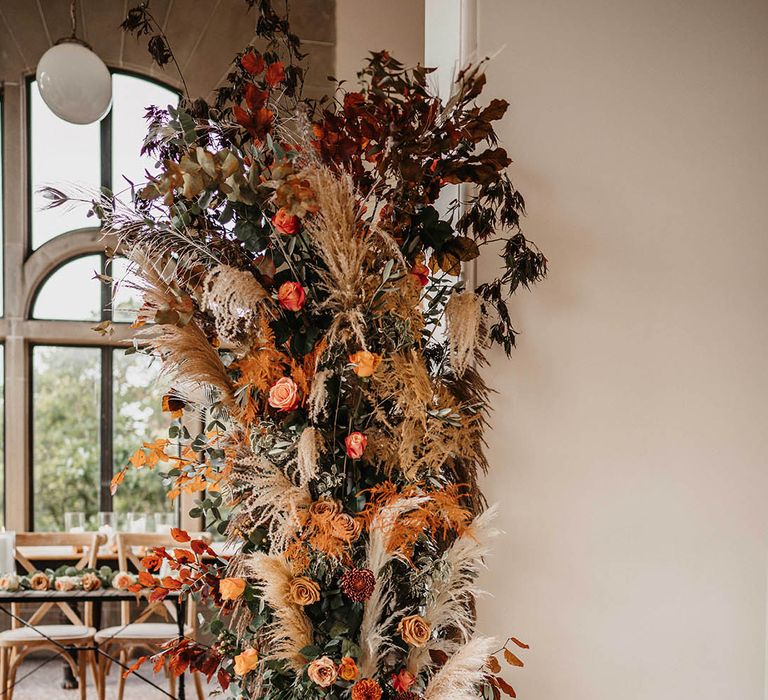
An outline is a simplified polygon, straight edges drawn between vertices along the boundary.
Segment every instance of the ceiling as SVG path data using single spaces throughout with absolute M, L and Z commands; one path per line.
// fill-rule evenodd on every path
M 154 16 L 163 27 L 193 97 L 208 96 L 227 74 L 233 55 L 254 39 L 255 11 L 248 11 L 245 0 L 152 0 L 150 7 Z M 16 84 L 26 75 L 34 72 L 38 59 L 57 39 L 70 34 L 70 0 L 0 0 L 0 80 Z M 138 0 L 77 0 L 78 33 L 110 67 L 129 70 L 152 76 L 175 87 L 181 87 L 178 73 L 172 65 L 161 68 L 153 65 L 146 50 L 146 38 L 139 40 L 122 32 L 119 27 L 127 12 Z M 291 0 L 291 20 L 294 30 L 302 39 L 309 54 L 307 89 L 308 94 L 325 92 L 326 86 L 325 76 L 333 74 L 335 49 L 335 0 Z

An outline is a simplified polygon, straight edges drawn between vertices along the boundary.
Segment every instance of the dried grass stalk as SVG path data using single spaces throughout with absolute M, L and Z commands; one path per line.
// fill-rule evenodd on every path
M 497 647 L 497 642 L 493 638 L 485 637 L 478 637 L 465 644 L 452 656 L 432 678 L 427 685 L 424 695 L 424 700 L 477 700 L 479 695 L 478 687 L 483 681 L 486 670 L 486 663 L 489 657 Z
M 308 400 L 308 408 L 310 420 L 315 422 L 328 413 L 328 400 L 327 381 L 332 375 L 331 370 L 323 370 L 318 372 L 314 375 Z
M 296 458 L 299 481 L 302 486 L 306 486 L 311 481 L 317 477 L 318 473 L 318 443 L 319 437 L 317 432 L 314 427 L 309 426 L 303 430 L 297 445 L 297 454 Z
M 194 321 L 183 326 L 167 325 L 156 325 L 141 333 L 141 337 L 146 340 L 150 347 L 162 357 L 166 371 L 182 380 L 191 384 L 206 385 L 218 390 L 222 403 L 229 407 L 235 405 L 234 389 L 225 367 L 218 353 L 210 344 L 204 333 Z
M 453 292 L 446 306 L 445 311 L 452 369 L 459 376 L 463 375 L 467 368 L 481 351 L 485 344 L 486 338 L 482 299 L 472 291 Z
M 259 583 L 264 602 L 272 609 L 273 620 L 267 632 L 267 649 L 262 658 L 284 660 L 295 672 L 300 673 L 308 660 L 299 652 L 313 641 L 312 625 L 302 609 L 292 601 L 290 595 L 290 584 L 293 577 L 290 564 L 284 556 L 274 556 L 259 552 L 250 556 L 246 567 L 249 575 Z

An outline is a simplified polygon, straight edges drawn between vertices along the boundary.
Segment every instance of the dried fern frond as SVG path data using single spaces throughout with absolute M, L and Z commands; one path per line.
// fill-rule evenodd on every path
M 470 291 L 452 293 L 446 305 L 445 312 L 452 370 L 459 376 L 463 375 L 467 368 L 486 343 L 486 333 L 484 320 L 482 299 L 476 294 Z
M 434 634 L 424 647 L 412 647 L 409 651 L 407 663 L 408 670 L 416 676 L 431 661 L 430 652 L 436 649 L 446 649 L 446 640 L 437 636 L 441 631 L 450 632 L 449 649 L 457 642 L 467 642 L 474 631 L 475 622 L 472 601 L 480 592 L 475 585 L 484 563 L 484 557 L 490 552 L 490 541 L 500 532 L 492 526 L 496 516 L 496 508 L 492 507 L 475 518 L 469 527 L 443 554 L 435 565 L 429 593 L 429 598 L 422 616 L 429 625 Z
M 452 655 L 428 683 L 424 695 L 424 700 L 476 700 L 479 696 L 479 687 L 482 683 L 486 672 L 486 662 L 497 646 L 496 640 L 488 637 L 478 637 L 468 642 Z
M 235 343 L 239 342 L 258 329 L 260 316 L 263 312 L 263 306 L 269 297 L 266 291 L 250 272 L 224 265 L 220 265 L 210 270 L 203 283 L 203 308 L 213 315 L 217 332 L 226 342 Z
M 299 651 L 312 644 L 313 638 L 312 625 L 301 607 L 295 604 L 290 597 L 290 584 L 293 576 L 290 564 L 284 556 L 274 556 L 258 552 L 251 555 L 246 564 L 248 575 L 257 581 L 262 593 L 263 599 L 272 611 L 273 620 L 268 629 L 266 650 L 261 658 L 283 660 L 296 672 L 301 672 L 307 660 Z
M 328 400 L 327 381 L 332 375 L 331 370 L 322 370 L 314 375 L 308 400 L 308 408 L 310 420 L 314 422 L 318 421 L 322 416 L 327 415 L 328 409 Z
M 277 467 L 265 458 L 252 454 L 245 454 L 237 457 L 228 482 L 238 491 L 248 493 L 239 505 L 236 516 L 232 518 L 228 529 L 230 537 L 237 538 L 242 530 L 249 531 L 258 527 L 266 527 L 270 542 L 270 553 L 275 554 L 283 553 L 301 526 L 300 510 L 311 502 L 311 496 L 305 485 L 297 486 Z

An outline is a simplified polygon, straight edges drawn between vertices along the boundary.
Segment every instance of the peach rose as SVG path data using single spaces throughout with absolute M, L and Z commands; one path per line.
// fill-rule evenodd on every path
M 304 306 L 306 299 L 306 294 L 302 285 L 297 282 L 288 281 L 282 284 L 278 291 L 278 301 L 280 306 L 284 309 L 295 312 L 299 311 Z
M 269 405 L 281 411 L 286 412 L 294 410 L 299 405 L 299 396 L 298 387 L 294 381 L 288 377 L 281 377 L 271 388 L 269 392 L 268 401 Z
M 374 373 L 382 358 L 378 355 L 365 350 L 361 350 L 349 356 L 349 360 L 355 367 L 354 372 L 360 377 L 370 377 Z
M 315 603 L 320 600 L 320 590 L 318 585 L 314 580 L 301 576 L 293 579 L 290 584 L 290 596 L 292 601 L 296 604 L 302 606 L 307 606 Z
M 78 577 L 74 576 L 60 576 L 55 581 L 55 589 L 58 591 L 68 592 L 77 589 L 80 583 Z
M 380 700 L 382 696 L 382 690 L 378 683 L 372 679 L 364 679 L 357 682 L 352 688 L 351 694 L 352 700 Z
M 339 514 L 341 513 L 341 505 L 338 501 L 327 499 L 323 499 L 312 503 L 309 510 L 314 520 L 325 523 L 330 522 Z
M 417 279 L 421 286 L 426 286 L 429 282 L 429 268 L 422 263 L 419 262 L 414 264 L 409 273 Z
M 337 669 L 333 661 L 328 656 L 323 656 L 312 661 L 307 668 L 307 674 L 310 680 L 320 687 L 325 688 L 330 687 L 336 680 L 338 674 Z
M 367 445 L 368 439 L 362 432 L 357 431 L 348 435 L 345 439 L 346 454 L 353 459 L 359 459 L 363 454 Z
M 239 598 L 244 592 L 246 585 L 246 581 L 241 578 L 225 578 L 220 580 L 219 585 L 219 589 L 222 599 L 226 601 L 233 601 Z
M 417 679 L 409 672 L 403 668 L 400 672 L 391 676 L 392 684 L 393 689 L 398 693 L 404 693 L 408 692 Z
M 30 587 L 34 590 L 44 591 L 49 589 L 51 583 L 48 577 L 42 572 L 36 572 L 30 576 L 29 583 Z
M 17 591 L 20 587 L 20 580 L 18 576 L 14 573 L 9 573 L 4 576 L 0 577 L 0 590 L 11 591 Z
M 341 679 L 347 681 L 352 681 L 358 676 L 359 670 L 353 658 L 346 656 L 341 659 L 338 669 L 338 674 Z
M 272 221 L 275 228 L 279 233 L 286 235 L 294 235 L 299 231 L 300 223 L 298 216 L 292 215 L 284 208 L 280 208 L 273 217 Z
M 81 578 L 81 584 L 84 591 L 91 591 L 100 589 L 102 585 L 101 580 L 96 574 L 89 572 L 84 574 Z
M 361 531 L 361 526 L 360 522 L 350 515 L 346 513 L 340 513 L 333 518 L 331 522 L 332 527 L 332 531 L 335 537 L 351 542 L 356 540 L 359 536 Z
M 424 647 L 428 641 L 431 635 L 431 630 L 429 625 L 420 615 L 413 615 L 402 618 L 398 626 L 398 631 L 402 639 L 408 644 L 415 647 Z
M 258 650 L 254 648 L 248 648 L 240 654 L 234 657 L 235 664 L 234 669 L 235 674 L 239 676 L 243 676 L 256 668 L 259 662 L 259 657 Z
M 121 571 L 116 573 L 112 581 L 113 588 L 120 590 L 127 590 L 135 581 L 134 577 L 130 572 Z

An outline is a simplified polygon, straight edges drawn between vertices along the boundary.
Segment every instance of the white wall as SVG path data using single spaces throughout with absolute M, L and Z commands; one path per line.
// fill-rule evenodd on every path
M 387 50 L 397 59 L 410 66 L 423 63 L 424 49 L 424 0 L 336 0 L 337 39 L 336 44 L 336 77 L 355 83 L 357 71 L 362 67 L 363 61 L 371 51 Z
M 485 486 L 489 498 L 502 504 L 504 536 L 484 582 L 496 597 L 480 605 L 481 626 L 503 637 L 511 633 L 532 643 L 526 667 L 509 675 L 522 700 L 757 700 L 764 696 L 768 514 L 768 431 L 766 427 L 768 320 L 768 238 L 766 228 L 768 177 L 768 5 L 758 0 L 578 0 L 479 0 L 479 40 L 482 54 L 506 48 L 490 67 L 487 96 L 506 96 L 513 105 L 499 132 L 516 162 L 512 174 L 528 201 L 527 233 L 541 245 L 551 261 L 551 279 L 513 305 L 523 336 L 510 363 L 495 353 L 489 376 L 497 389 L 489 453 L 493 471 Z M 497 262 L 486 256 L 478 272 L 487 279 Z

